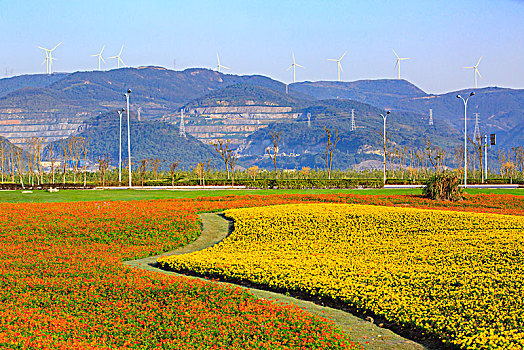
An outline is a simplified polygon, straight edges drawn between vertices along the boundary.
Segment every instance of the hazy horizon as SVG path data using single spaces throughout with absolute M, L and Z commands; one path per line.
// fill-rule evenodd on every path
M 233 68 L 222 73 L 242 75 L 261 74 L 285 83 L 292 82 L 292 70 L 288 70 L 294 51 L 297 63 L 305 66 L 296 70 L 297 82 L 337 80 L 337 64 L 327 59 L 337 59 L 346 51 L 342 64 L 341 81 L 396 79 L 394 48 L 400 57 L 412 58 L 401 62 L 401 77 L 429 93 L 437 94 L 474 87 L 473 70 L 462 67 L 475 65 L 483 57 L 478 68 L 482 76 L 478 81 L 479 88 L 486 87 L 524 88 L 524 46 L 521 42 L 524 37 L 524 1 L 514 0 L 492 1 L 434 2 L 405 1 L 400 4 L 384 0 L 361 3 L 338 1 L 325 2 L 313 1 L 226 2 L 198 1 L 187 3 L 160 1 L 145 3 L 137 1 L 85 2 L 54 1 L 30 4 L 0 0 L 0 76 L 45 73 L 44 54 L 37 46 L 51 48 L 62 41 L 54 53 L 53 72 L 95 71 L 99 63 L 95 55 L 105 44 L 103 70 L 116 69 L 116 61 L 107 58 L 117 54 L 124 43 L 122 58 L 127 66 L 158 66 L 178 70 L 193 68 L 215 69 L 217 52 L 222 65 Z

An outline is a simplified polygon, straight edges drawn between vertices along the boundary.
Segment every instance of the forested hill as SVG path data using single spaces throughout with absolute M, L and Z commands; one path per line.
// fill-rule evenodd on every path
M 157 121 L 138 121 L 136 115 L 132 115 L 130 126 L 131 150 L 132 159 L 136 166 L 141 159 L 161 159 L 161 169 L 168 170 L 170 163 L 179 162 L 178 168 L 189 169 L 198 163 L 210 159 L 212 165 L 220 166 L 218 155 L 210 145 L 206 145 L 189 135 L 180 138 L 178 127 Z M 85 129 L 71 137 L 82 137 L 88 140 L 89 159 L 94 161 L 100 157 L 109 156 L 111 165 L 117 166 L 119 157 L 118 153 L 119 147 L 119 124 L 118 117 L 115 118 L 116 112 L 95 116 L 86 122 Z M 126 118 L 122 118 L 122 155 L 123 161 L 127 161 L 127 123 Z M 60 141 L 56 141 L 52 144 L 56 152 L 60 152 Z

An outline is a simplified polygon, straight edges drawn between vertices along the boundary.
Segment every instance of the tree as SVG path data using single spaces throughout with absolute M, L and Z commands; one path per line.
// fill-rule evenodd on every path
M 172 183 L 172 187 L 174 187 L 175 177 L 176 171 L 177 165 L 178 167 L 178 162 L 173 162 L 175 163 L 171 163 L 169 166 Z
M 62 139 L 60 142 L 61 150 L 62 148 L 63 160 L 63 183 L 65 186 L 66 180 L 67 162 L 69 143 L 69 141 L 65 139 Z M 101 159 L 103 158 L 98 158 Z
M 81 148 L 84 162 L 83 170 L 84 176 L 84 187 L 86 187 L 87 167 L 88 146 L 88 138 L 82 138 Z
M 230 152 L 229 159 L 229 165 L 231 173 L 232 185 L 233 187 L 234 185 L 234 169 L 237 162 L 239 158 L 239 155 L 235 153 L 234 153 L 230 150 L 228 151 Z
M 248 173 L 251 178 L 252 176 L 253 181 L 255 181 L 256 177 L 256 176 L 258 173 L 260 171 L 258 166 L 254 165 L 254 166 L 248 168 Z
M 107 170 L 109 166 L 109 159 L 106 154 L 97 159 L 98 164 L 98 168 L 102 184 L 102 187 L 105 187 L 105 177 Z
M 48 155 L 50 160 L 51 165 L 52 183 L 53 185 L 55 182 L 55 163 L 53 155 L 53 149 L 52 145 L 49 144 L 47 147 L 48 151 Z
M 484 167 L 482 166 L 483 162 L 484 150 L 484 145 L 483 138 L 481 137 L 477 137 L 474 139 L 468 137 L 468 139 L 473 146 L 474 149 L 478 159 L 481 171 L 481 178 L 483 183 L 484 181 L 485 176 L 484 171 Z
M 332 140 L 332 137 L 331 132 L 327 127 L 323 127 L 326 133 L 326 153 L 324 158 L 328 172 L 328 179 L 331 179 L 332 163 L 333 155 L 336 145 L 340 139 L 338 136 L 338 129 L 335 129 L 335 133 Z
M 278 177 L 277 158 L 279 149 L 279 143 L 281 135 L 281 131 L 278 132 L 278 135 L 274 130 L 270 132 L 271 141 L 273 145 L 273 154 L 271 154 L 271 152 L 270 147 L 266 148 L 266 151 L 270 158 L 274 163 L 275 169 L 275 178 L 279 178 Z
M 439 172 L 442 166 L 444 154 L 442 149 L 440 147 L 432 145 L 432 141 L 428 138 L 425 138 L 424 141 L 426 146 L 425 150 L 426 152 L 427 158 L 433 166 L 435 173 Z
M 231 153 L 229 148 L 231 140 L 226 140 L 226 141 L 219 139 L 214 142 L 211 143 L 214 147 L 217 152 L 219 153 L 225 164 L 225 166 L 227 174 L 227 178 L 229 181 L 230 176 L 228 162 L 229 164 L 229 157 Z
M 152 170 L 155 175 L 155 180 L 158 180 L 158 170 L 161 162 L 163 162 L 158 158 L 154 158 L 156 159 L 151 159 L 149 160 L 151 167 Z
M 205 186 L 205 178 L 210 171 L 211 170 L 210 161 L 212 159 L 208 159 L 207 162 L 203 161 L 204 162 L 200 162 L 193 168 L 193 172 L 197 175 L 199 179 L 200 185 Z
M 24 187 L 23 176 L 23 153 L 22 149 L 19 148 L 18 147 L 14 153 L 14 155 L 18 172 L 20 181 L 22 188 L 26 188 Z
M 5 140 L 4 139 L 0 139 L 0 151 L 1 169 L 1 182 L 3 185 L 4 181 L 4 175 L 5 155 L 4 144 Z
M 140 161 L 140 169 L 139 167 L 141 181 L 141 185 L 143 188 L 144 184 L 144 176 L 147 169 L 147 163 L 150 161 L 147 159 L 143 159 L 141 160 Z

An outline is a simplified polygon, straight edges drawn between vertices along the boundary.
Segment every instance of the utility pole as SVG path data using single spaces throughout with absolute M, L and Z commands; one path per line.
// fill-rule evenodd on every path
M 431 108 L 429 111 L 430 116 L 429 119 L 429 123 L 430 127 L 432 125 L 434 125 L 432 110 Z
M 119 117 L 119 186 L 122 180 L 121 177 L 122 159 L 121 161 L 122 149 L 122 114 L 125 110 L 123 107 L 122 110 L 118 111 Z
M 390 111 L 388 111 L 387 110 L 386 115 L 380 114 L 383 119 L 383 148 L 384 146 L 383 152 L 384 150 L 383 159 L 383 180 L 384 186 L 386 183 L 386 121 L 387 117 L 390 113 Z
M 462 100 L 464 104 L 464 186 L 466 189 L 467 185 L 467 105 L 469 98 L 475 94 L 475 92 L 471 92 L 467 98 L 465 100 L 461 95 L 457 95 L 456 97 Z
M 131 91 L 132 90 L 128 88 L 127 93 L 124 94 L 126 98 L 126 103 L 127 107 L 126 109 L 127 113 L 128 133 L 128 159 L 129 173 L 128 171 L 129 177 L 129 188 L 132 188 L 132 174 L 131 170 L 132 166 L 131 162 L 130 141 L 130 124 L 129 103 L 129 98 Z

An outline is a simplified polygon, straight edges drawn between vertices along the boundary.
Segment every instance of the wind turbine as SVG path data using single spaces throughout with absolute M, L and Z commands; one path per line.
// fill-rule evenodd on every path
M 46 58 L 44 62 L 48 63 L 47 64 L 46 71 L 47 74 L 51 74 L 52 72 L 52 60 L 56 60 L 56 59 L 52 57 L 52 52 L 63 42 L 61 42 L 51 49 L 48 49 L 38 46 L 38 48 L 44 50 L 46 54 Z
M 338 60 L 336 59 L 328 59 L 326 60 L 337 62 L 337 73 L 338 73 L 337 77 L 337 81 L 340 81 L 340 72 L 343 71 L 341 64 L 341 61 L 347 52 L 347 50 Z
M 482 78 L 482 77 L 479 71 L 478 72 L 478 67 L 480 62 L 482 58 L 482 56 L 481 56 L 478 61 L 476 65 L 474 66 L 469 67 L 465 67 L 463 68 L 474 69 L 474 76 L 475 84 L 475 88 L 477 88 L 477 75 Z
M 400 61 L 402 60 L 406 60 L 411 58 L 400 58 L 394 50 L 395 49 L 392 49 L 397 59 L 396 62 L 395 67 L 396 69 L 398 65 L 398 79 L 400 79 Z
M 93 57 L 98 57 L 98 70 L 101 70 L 101 61 L 105 63 L 105 61 L 102 56 L 102 53 L 105 47 L 105 45 L 104 45 L 99 53 L 94 55 L 90 55 Z
M 287 70 L 293 68 L 293 83 L 297 82 L 296 81 L 296 68 L 297 66 L 303 68 L 305 68 L 304 67 L 296 63 L 295 59 L 294 52 L 292 52 L 293 62 Z
M 231 68 L 221 65 L 220 62 L 218 52 L 217 55 L 217 61 L 218 63 L 216 67 L 218 72 L 220 73 L 222 71 L 219 69 L 223 68 L 227 69 L 231 69 Z
M 123 44 L 120 51 L 118 55 L 110 57 L 108 57 L 108 59 L 112 59 L 116 58 L 117 60 L 117 68 L 120 68 L 120 61 L 124 67 L 125 65 L 125 64 L 123 60 L 121 58 L 121 54 L 123 50 L 124 46 Z

